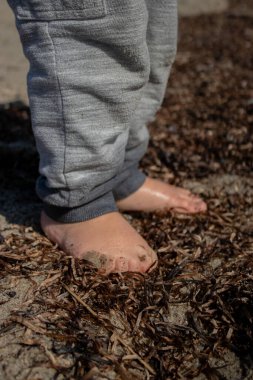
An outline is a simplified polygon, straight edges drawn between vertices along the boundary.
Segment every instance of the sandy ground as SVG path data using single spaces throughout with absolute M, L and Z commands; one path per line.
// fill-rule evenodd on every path
M 22 49 L 18 34 L 16 30 L 14 17 L 6 1 L 7 0 L 2 0 L 0 4 L 0 44 L 1 48 L 0 61 L 0 104 L 12 101 L 21 100 L 27 103 L 26 79 L 26 75 L 28 68 L 28 64 L 23 55 Z
M 65 379 L 64 374 L 57 373 L 57 363 L 51 353 L 51 342 L 44 338 L 43 342 L 34 342 L 31 338 L 31 329 L 26 329 L 20 325 L 8 333 L 8 327 L 4 328 L 4 324 L 14 311 L 26 309 L 32 297 L 30 291 L 31 287 L 38 286 L 46 279 L 41 273 L 33 277 L 33 282 L 24 278 L 17 278 L 17 276 L 0 279 L 1 297 L 1 310 L 0 321 L 3 325 L 0 336 L 0 358 L 2 362 L 0 369 L 0 378 L 4 380 L 38 380 Z M 23 56 L 18 36 L 15 30 L 13 17 L 5 1 L 0 3 L 0 42 L 1 46 L 0 65 L 0 103 L 5 103 L 17 100 L 21 100 L 27 103 L 25 76 L 28 66 Z M 39 232 L 29 227 L 39 215 L 40 203 L 32 194 L 20 194 L 20 190 L 9 189 L 0 193 L 0 231 L 4 238 L 8 238 L 11 234 L 20 233 L 20 226 L 25 226 L 25 233 L 29 240 L 29 234 L 39 236 Z M 186 181 L 185 185 L 197 192 L 214 193 L 219 190 L 231 195 L 239 189 L 243 192 L 247 190 L 252 198 L 252 192 L 251 181 L 247 178 L 227 174 L 223 177 L 217 176 L 200 181 Z M 196 0 L 180 0 L 180 14 L 189 16 L 200 13 L 215 12 L 221 12 L 227 8 L 227 1 L 209 0 L 204 1 Z M 244 378 L 238 358 L 232 352 L 228 351 L 225 358 L 227 365 L 223 369 L 224 363 L 218 360 L 212 364 L 220 368 L 220 378 L 232 380 L 253 379 L 252 373 L 248 373 Z M 178 322 L 183 324 L 184 314 L 184 309 L 177 308 L 173 311 L 172 307 L 170 319 L 172 323 Z M 64 357 L 61 362 L 62 368 L 71 366 L 71 359 L 68 363 L 68 357 Z M 250 223 L 251 209 L 245 215 L 245 223 Z M 206 376 L 202 375 L 195 378 L 197 380 L 207 380 Z M 107 378 L 116 379 L 116 375 L 107 373 Z M 86 379 L 101 379 L 104 377 L 94 376 Z M 54 367 L 47 365 L 47 361 L 54 364 Z M 218 263 L 213 262 L 214 266 Z

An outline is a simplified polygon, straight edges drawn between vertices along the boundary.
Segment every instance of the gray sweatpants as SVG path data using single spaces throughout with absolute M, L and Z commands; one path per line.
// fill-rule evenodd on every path
M 162 102 L 169 74 L 176 52 L 177 28 L 177 7 L 176 0 L 8 0 L 16 16 L 16 22 L 25 54 L 31 64 L 27 79 L 33 129 L 40 158 L 40 176 L 37 182 L 37 191 L 45 206 L 46 213 L 54 219 L 64 222 L 74 222 L 86 220 L 117 210 L 115 200 L 122 199 L 138 189 L 144 182 L 145 176 L 138 168 L 139 161 L 146 151 L 149 137 L 146 124 L 153 119 Z

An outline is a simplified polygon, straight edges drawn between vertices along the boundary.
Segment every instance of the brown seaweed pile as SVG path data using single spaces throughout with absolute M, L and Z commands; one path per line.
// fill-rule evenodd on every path
M 29 215 L 13 234 L 3 232 L 0 243 L 1 290 L 5 298 L 1 303 L 2 307 L 15 297 L 19 281 L 28 281 L 29 288 L 23 302 L 1 322 L 0 336 L 15 334 L 18 328 L 22 327 L 22 333 L 18 340 L 19 348 L 15 354 L 15 360 L 19 361 L 25 351 L 37 347 L 43 355 L 34 359 L 27 372 L 19 373 L 17 379 L 116 379 L 120 380 L 143 379 L 167 380 L 172 379 L 228 379 L 232 380 L 252 379 L 253 339 L 253 90 L 252 78 L 253 58 L 253 20 L 251 15 L 239 15 L 232 9 L 227 14 L 181 19 L 179 53 L 170 81 L 165 102 L 155 122 L 150 126 L 151 138 L 149 150 L 142 163 L 145 172 L 176 184 L 186 186 L 205 197 L 209 206 L 207 214 L 194 217 L 170 214 L 163 216 L 138 213 L 126 216 L 159 254 L 160 265 L 150 275 L 131 274 L 99 276 L 93 268 L 84 263 L 65 256 L 39 233 L 36 218 Z M 16 103 L 0 110 L 1 161 L 0 168 L 3 189 L 8 190 L 13 184 L 20 189 L 14 200 L 16 212 L 8 212 L 8 202 L 1 208 L 11 223 L 18 223 L 18 203 L 38 202 L 32 191 L 36 175 L 37 159 L 30 130 L 29 109 Z M 53 369 L 52 376 L 37 377 L 30 374 L 37 365 Z M 0 349 L 1 371 L 8 379 L 8 355 Z

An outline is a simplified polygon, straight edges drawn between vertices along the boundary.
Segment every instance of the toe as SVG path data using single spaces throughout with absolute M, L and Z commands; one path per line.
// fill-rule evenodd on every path
M 179 200 L 179 201 L 175 208 L 173 208 L 173 211 L 187 213 L 196 214 L 194 213 L 202 212 L 206 210 L 206 204 L 199 198 L 193 198 L 189 199 L 183 199 Z
M 143 254 L 139 255 L 138 255 L 130 261 L 129 262 L 129 271 L 134 272 L 142 273 L 146 273 L 152 266 L 155 262 L 156 260 L 152 257 L 150 257 L 146 254 L 141 253 Z
M 143 273 L 146 272 L 152 267 L 155 268 L 155 266 L 153 267 L 154 263 L 157 262 L 158 259 L 156 253 L 150 248 L 146 248 L 144 252 L 139 253 L 137 257 L 139 261 L 139 263 L 141 270 Z
M 207 204 L 203 201 L 201 201 L 199 205 L 199 212 L 203 212 L 207 211 Z
M 207 210 L 207 206 L 205 202 L 200 199 L 194 204 L 194 209 L 196 213 L 201 212 L 203 212 Z
M 184 190 L 181 194 L 181 197 L 187 200 L 187 199 L 192 201 L 193 200 L 197 201 L 198 200 L 202 201 L 202 199 L 198 196 L 200 195 L 195 194 L 188 190 L 185 191 Z
M 198 205 L 198 202 L 196 202 L 192 199 L 187 199 L 189 200 L 182 200 L 184 201 L 180 202 L 179 207 L 183 209 L 187 212 L 193 213 L 196 212 L 197 209 L 196 209 Z
M 101 254 L 101 253 L 94 250 L 93 250 L 82 253 L 79 257 L 80 259 L 85 260 L 92 264 L 97 268 L 101 268 L 101 267 L 105 266 L 107 260 L 105 255 Z
M 115 263 L 115 267 L 114 271 L 117 272 L 124 273 L 122 272 L 127 272 L 129 269 L 129 260 L 127 258 L 123 257 L 118 257 L 120 258 L 117 258 Z
M 98 269 L 100 274 L 106 274 L 106 275 L 113 272 L 115 268 L 116 264 L 115 263 L 115 259 L 114 259 L 108 255 L 95 251 L 89 251 L 82 254 L 81 259 L 86 261 L 90 263 Z

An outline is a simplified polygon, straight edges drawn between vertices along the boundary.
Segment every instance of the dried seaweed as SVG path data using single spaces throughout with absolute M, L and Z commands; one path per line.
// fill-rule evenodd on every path
M 182 20 L 179 52 L 164 104 L 155 122 L 150 126 L 151 140 L 149 151 L 141 163 L 146 173 L 180 185 L 185 185 L 206 197 L 209 207 L 207 215 L 191 216 L 133 214 L 126 216 L 158 252 L 160 264 L 151 274 L 113 274 L 108 277 L 98 275 L 95 269 L 85 263 L 65 256 L 35 229 L 17 226 L 14 234 L 1 233 L 0 248 L 1 289 L 5 298 L 0 302 L 7 303 L 16 296 L 13 290 L 22 279 L 29 281 L 30 287 L 22 304 L 1 324 L 0 335 L 9 334 L 18 326 L 22 326 L 25 332 L 20 340 L 21 347 L 38 347 L 45 355 L 45 362 L 55 370 L 55 376 L 62 375 L 64 379 L 204 379 L 232 379 L 247 378 L 252 367 L 253 339 L 253 187 L 252 168 L 253 146 L 252 85 L 253 43 L 252 20 L 244 17 L 233 17 L 229 13 Z M 23 149 L 21 155 L 11 143 L 24 138 L 32 144 L 28 109 L 16 104 L 0 111 L 0 135 L 7 147 L 1 156 L 0 172 L 7 178 L 1 186 L 8 189 L 7 179 L 13 181 L 30 194 L 35 177 L 36 152 Z M 236 373 L 231 360 L 238 360 L 239 366 Z M 11 160 L 5 161 L 11 150 Z

